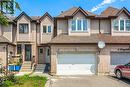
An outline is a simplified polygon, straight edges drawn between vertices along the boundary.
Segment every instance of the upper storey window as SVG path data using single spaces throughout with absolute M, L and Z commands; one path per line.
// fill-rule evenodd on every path
M 114 31 L 130 31 L 130 20 L 128 19 L 122 19 L 118 20 L 114 20 Z
M 29 32 L 29 28 L 28 24 L 19 24 L 19 33 L 24 34 L 28 34 Z
M 71 26 L 71 30 L 74 31 L 87 31 L 88 30 L 87 27 L 87 20 L 85 19 L 77 19 L 75 20 L 76 19 L 72 20 Z
M 43 28 L 43 33 L 51 33 L 52 31 L 52 26 L 49 25 L 49 26 L 44 25 Z

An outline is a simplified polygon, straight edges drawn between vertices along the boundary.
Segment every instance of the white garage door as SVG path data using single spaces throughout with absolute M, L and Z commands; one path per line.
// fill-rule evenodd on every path
M 127 53 L 121 52 L 113 52 L 115 53 L 111 53 L 111 72 L 112 74 L 114 72 L 114 68 L 118 65 L 122 65 L 127 63 L 130 62 L 130 53 L 125 52 Z
M 88 53 L 84 54 L 75 53 L 71 54 L 58 54 L 58 58 L 57 62 L 58 60 L 57 67 L 57 74 L 60 75 L 90 75 L 95 74 L 96 68 L 95 70 L 96 62 L 96 55 L 92 53 L 86 54 Z

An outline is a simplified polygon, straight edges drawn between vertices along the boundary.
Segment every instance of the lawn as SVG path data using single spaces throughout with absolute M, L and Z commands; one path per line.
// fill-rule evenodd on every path
M 45 82 L 46 84 L 47 78 L 45 77 L 35 76 L 31 77 L 28 75 L 23 75 L 25 76 L 17 77 L 13 77 L 12 79 L 12 77 L 5 81 L 3 85 L 4 86 L 0 86 L 1 87 L 45 87 Z

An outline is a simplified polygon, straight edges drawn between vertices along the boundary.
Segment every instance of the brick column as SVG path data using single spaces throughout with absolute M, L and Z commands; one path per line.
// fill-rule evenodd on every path
M 110 50 L 106 48 L 102 50 L 101 51 L 99 55 L 98 53 L 98 75 L 105 75 L 109 74 L 110 68 L 109 69 L 110 63 Z
M 57 54 L 56 56 L 56 51 L 52 46 L 51 48 L 51 72 L 50 70 L 51 75 L 56 75 L 56 64 L 57 66 L 56 62 Z

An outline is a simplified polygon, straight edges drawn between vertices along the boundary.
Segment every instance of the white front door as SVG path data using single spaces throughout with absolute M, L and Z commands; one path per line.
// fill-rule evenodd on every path
M 130 62 L 130 53 L 128 52 L 114 52 L 112 53 L 111 54 L 111 65 L 110 72 L 113 73 L 114 73 L 114 68 L 118 65 L 123 65 L 129 62 Z
M 70 54 L 58 54 L 57 65 L 57 75 L 91 75 L 96 73 L 96 54 L 92 53 L 71 53 L 73 54 L 68 53 Z

